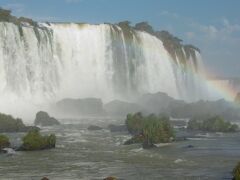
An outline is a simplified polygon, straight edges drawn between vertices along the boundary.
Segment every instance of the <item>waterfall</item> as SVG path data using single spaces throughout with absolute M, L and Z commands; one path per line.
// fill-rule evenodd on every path
M 20 28 L 12 23 L 0 22 L 0 107 L 2 111 L 8 111 L 10 108 L 5 106 L 9 103 L 12 109 L 16 109 L 15 105 L 19 103 L 21 108 L 24 103 L 36 105 L 51 103 L 64 98 L 73 98 L 96 97 L 101 98 L 105 101 L 116 99 L 131 99 L 145 93 L 165 92 L 175 98 L 191 101 L 199 98 L 200 90 L 201 89 L 196 78 L 183 67 L 178 57 L 177 63 L 164 47 L 162 41 L 156 37 L 145 32 L 137 31 L 126 33 L 120 26 L 105 24 L 96 25 L 82 24 L 55 24 L 39 24 L 39 27 L 34 27 L 26 24 Z M 193 57 L 189 56 L 188 69 L 194 69 Z M 187 56 L 184 48 L 181 53 Z M 199 62 L 201 61 L 198 54 L 197 58 Z

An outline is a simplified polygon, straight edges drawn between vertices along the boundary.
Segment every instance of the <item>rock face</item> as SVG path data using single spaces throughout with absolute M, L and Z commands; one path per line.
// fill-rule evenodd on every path
M 37 113 L 36 116 L 34 124 L 36 125 L 43 126 L 47 126 L 60 125 L 59 121 L 54 118 L 49 116 L 48 113 L 41 111 Z
M 93 98 L 88 98 L 84 99 L 64 99 L 61 101 L 57 102 L 56 107 L 56 111 L 62 114 L 70 116 L 105 116 L 106 114 L 106 113 L 103 107 L 103 103 L 102 103 L 101 99 Z
M 0 112 L 0 133 L 3 132 L 26 132 L 33 129 L 39 129 L 39 128 L 32 126 L 25 126 L 22 121 L 21 119 L 17 118 L 16 119 L 11 116 L 12 115 L 8 115 L 2 114 Z
M 176 100 L 173 98 L 169 96 L 165 93 L 157 92 L 159 93 L 151 94 L 145 94 L 142 96 L 137 100 L 137 104 L 141 105 L 142 106 L 150 113 L 158 114 L 166 111 L 164 110 L 169 107 L 172 103 L 177 104 L 181 103 L 179 104 L 185 103 L 182 101 Z
M 131 103 L 117 100 L 113 100 L 115 101 L 112 101 L 104 105 L 104 108 L 109 115 L 114 116 L 126 117 L 126 115 L 130 113 L 143 112 L 145 111 L 144 108 L 139 105 L 135 103 Z
M 117 180 L 117 178 L 112 176 L 108 177 L 107 177 L 102 180 Z
M 178 119 L 184 119 L 191 118 L 196 116 L 205 115 L 219 115 L 226 119 L 231 120 L 240 120 L 240 113 L 239 108 L 236 108 L 233 103 L 226 101 L 223 99 L 215 101 L 208 101 L 200 100 L 196 102 L 188 103 L 185 102 L 181 100 L 177 100 L 169 96 L 165 93 L 158 92 L 160 93 L 150 94 L 146 94 L 137 99 L 136 104 L 137 104 L 144 108 L 148 113 L 161 114 L 165 114 L 168 116 Z M 240 102 L 240 94 L 236 96 L 235 102 Z
M 145 140 L 142 145 L 143 149 L 149 149 L 156 148 L 156 144 L 155 146 L 152 142 Z
M 8 137 L 7 137 L 4 135 L 0 135 L 0 154 L 2 151 L 2 153 L 6 152 L 2 149 L 7 148 L 11 145 L 10 144 Z
M 143 134 L 138 134 L 140 135 L 136 135 L 134 136 L 130 139 L 125 142 L 124 145 L 129 145 L 134 144 L 143 143 L 145 139 Z
M 107 127 L 109 128 L 111 132 L 120 132 L 127 131 L 127 129 L 126 125 L 115 125 L 111 124 Z
M 32 130 L 34 131 L 29 131 L 27 135 L 23 137 L 23 143 L 19 149 L 17 150 L 20 151 L 32 151 L 48 149 L 55 148 L 56 140 L 56 136 L 53 134 L 52 134 L 48 136 L 42 136 L 38 130 Z
M 88 128 L 88 130 L 93 131 L 102 130 L 102 128 L 98 126 L 94 125 L 90 125 Z

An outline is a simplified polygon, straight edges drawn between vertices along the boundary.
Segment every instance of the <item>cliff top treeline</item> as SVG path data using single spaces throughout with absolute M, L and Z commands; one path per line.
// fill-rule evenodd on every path
M 131 39 L 132 38 L 135 31 L 141 31 L 146 32 L 156 37 L 162 41 L 165 48 L 168 52 L 174 61 L 181 64 L 185 67 L 189 59 L 192 58 L 192 59 L 194 63 L 195 67 L 197 67 L 197 62 L 196 51 L 200 53 L 200 52 L 199 48 L 189 44 L 183 44 L 183 41 L 177 37 L 173 35 L 167 31 L 155 31 L 152 26 L 147 23 L 149 22 L 142 22 L 138 23 L 133 26 L 130 25 L 132 24 L 128 21 L 123 21 L 113 25 L 113 27 L 117 27 L 114 25 L 121 27 L 123 32 L 125 36 L 126 37 Z M 0 22 L 9 22 L 13 23 L 19 27 L 19 31 L 21 35 L 23 35 L 22 26 L 26 24 L 28 24 L 34 27 L 34 31 L 38 32 L 37 31 L 38 28 L 43 28 L 45 27 L 40 27 L 38 23 L 29 18 L 21 17 L 16 17 L 11 14 L 11 10 L 7 10 L 0 7 Z
M 7 10 L 0 7 L 0 22 L 9 22 L 13 23 L 17 25 L 21 25 L 23 23 L 27 23 L 33 26 L 37 26 L 38 28 L 38 23 L 29 18 L 23 17 L 19 17 L 19 18 L 15 16 L 12 15 L 11 12 L 12 14 L 11 10 Z
M 168 32 L 169 31 L 155 31 L 151 25 L 150 26 L 148 22 L 142 22 L 138 23 L 133 26 L 131 26 L 131 22 L 127 21 L 123 21 L 116 24 L 122 28 L 126 35 L 128 31 L 129 32 L 133 33 L 135 29 L 136 30 L 139 31 L 146 32 L 156 37 L 162 41 L 165 48 L 174 60 L 184 65 L 186 65 L 188 60 L 192 57 L 192 59 L 196 68 L 197 66 L 197 60 L 196 51 L 200 53 L 200 49 L 190 44 L 183 44 L 183 40 L 182 40 Z

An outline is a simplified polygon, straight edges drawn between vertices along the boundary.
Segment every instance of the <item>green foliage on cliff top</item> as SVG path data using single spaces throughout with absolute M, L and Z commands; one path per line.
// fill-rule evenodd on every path
M 213 132 L 235 132 L 238 130 L 238 126 L 236 124 L 232 124 L 229 122 L 225 121 L 222 117 L 218 116 L 213 116 L 215 117 L 212 117 L 205 119 L 202 120 L 198 118 L 195 118 L 191 119 L 188 123 L 188 127 L 186 127 L 190 130 L 197 130 Z
M 56 136 L 53 134 L 52 134 L 48 136 L 42 136 L 39 132 L 38 130 L 31 130 L 33 131 L 29 131 L 27 135 L 23 137 L 23 143 L 20 149 L 25 151 L 29 151 L 40 150 L 54 148 L 56 143 Z
M 165 48 L 174 60 L 177 62 L 177 59 L 182 64 L 186 66 L 187 62 L 190 58 L 192 58 L 195 64 L 195 68 L 197 65 L 196 59 L 197 61 L 196 55 L 196 51 L 200 53 L 200 50 L 196 47 L 192 45 L 185 45 L 182 43 L 183 41 L 177 37 L 171 34 L 167 31 L 155 31 L 152 27 L 152 26 L 147 23 L 149 22 L 140 22 L 142 23 L 137 23 L 134 28 L 135 29 L 137 30 L 146 32 L 156 37 L 162 41 Z

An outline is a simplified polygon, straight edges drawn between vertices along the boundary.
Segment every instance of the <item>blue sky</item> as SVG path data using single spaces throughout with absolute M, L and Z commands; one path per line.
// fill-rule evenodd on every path
M 147 21 L 157 30 L 167 30 L 184 40 L 184 42 L 193 44 L 201 49 L 204 62 L 207 68 L 211 71 L 223 76 L 240 76 L 240 4 L 240 0 L 0 0 L 0 6 L 13 10 L 13 14 L 17 16 L 27 16 L 39 21 L 60 21 L 97 23 L 108 22 L 114 23 L 124 20 L 128 20 L 134 23 L 142 21 Z

